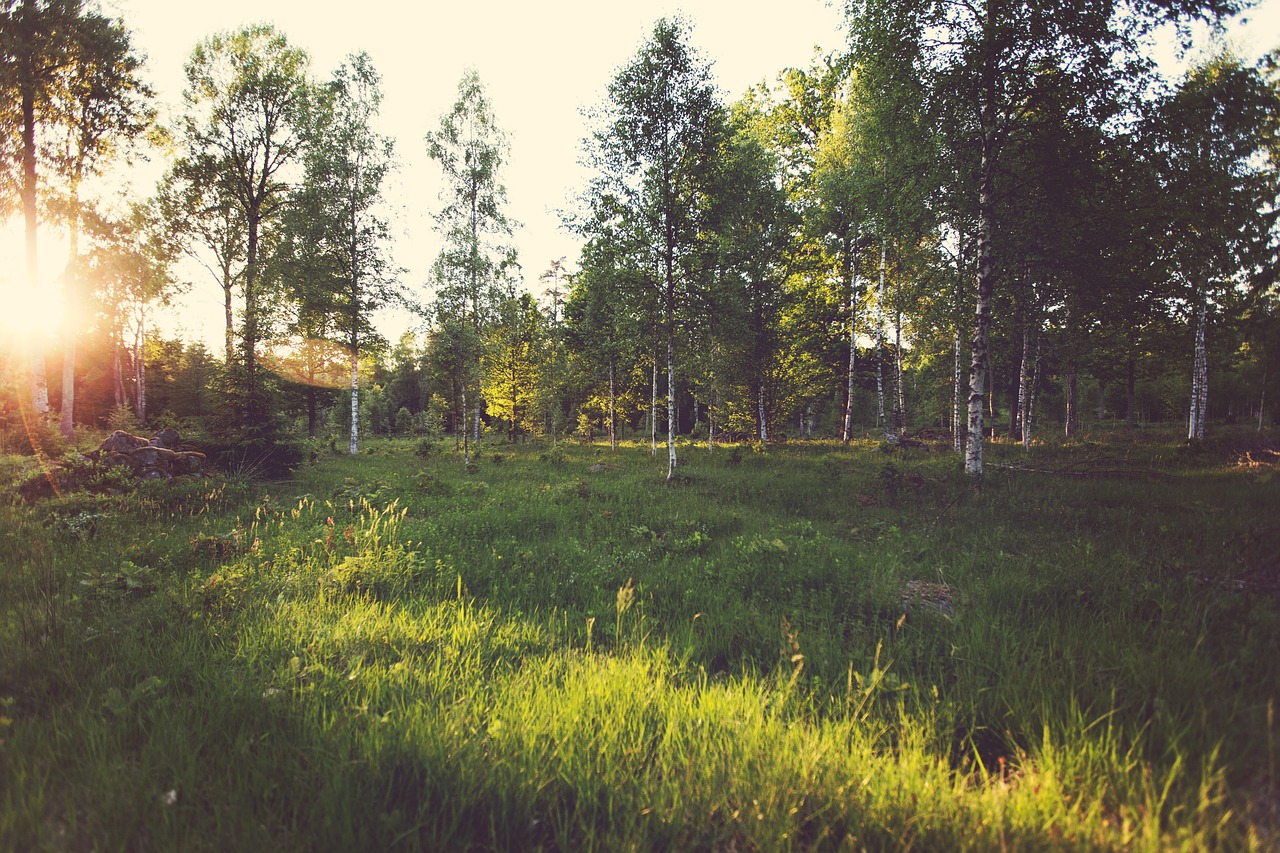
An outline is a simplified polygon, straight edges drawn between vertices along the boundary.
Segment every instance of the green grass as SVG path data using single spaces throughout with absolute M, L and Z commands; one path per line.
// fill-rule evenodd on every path
M 134 493 L 67 494 L 30 506 L 11 495 L 0 508 L 0 848 L 209 849 L 718 849 L 1268 848 L 1280 840 L 1273 711 L 1280 674 L 1280 481 L 1269 467 L 1238 467 L 1229 442 L 1191 451 L 1150 433 L 1061 447 L 990 446 L 992 469 L 978 494 L 948 452 L 885 455 L 874 444 L 794 443 L 767 450 L 683 448 L 684 476 L 670 484 L 646 447 L 484 445 L 471 472 L 450 452 L 418 457 L 413 443 L 378 443 L 356 458 L 326 456 L 287 482 L 254 485 L 235 479 L 145 484 Z M 30 465 L 0 459 L 0 479 L 16 483 Z

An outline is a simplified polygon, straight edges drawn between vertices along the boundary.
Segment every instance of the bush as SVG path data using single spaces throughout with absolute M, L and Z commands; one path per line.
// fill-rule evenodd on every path
M 395 433 L 402 435 L 409 435 L 413 430 L 413 416 L 406 407 L 401 407 L 395 415 Z
M 120 430 L 136 435 L 142 428 L 141 423 L 136 416 L 131 407 L 126 404 L 122 404 L 113 407 L 109 412 L 106 419 L 108 428 L 113 431 Z

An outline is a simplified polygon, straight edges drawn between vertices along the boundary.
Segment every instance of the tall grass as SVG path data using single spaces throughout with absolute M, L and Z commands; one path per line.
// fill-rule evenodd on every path
M 64 495 L 39 505 L 0 502 L 0 847 L 206 848 L 901 849 L 1264 847 L 1276 841 L 1274 709 L 1280 621 L 1267 580 L 1280 483 L 1215 453 L 1182 454 L 1173 443 L 1064 448 L 992 449 L 998 467 L 977 494 L 945 453 L 887 456 L 870 443 L 849 447 L 815 442 L 751 452 L 689 450 L 685 479 L 669 485 L 645 446 L 562 448 L 555 458 L 535 447 L 501 445 L 501 465 L 484 449 L 470 471 L 449 455 L 418 456 L 410 444 L 384 443 L 358 459 L 327 459 L 288 482 L 256 486 L 232 479 L 149 485 L 132 494 Z M 1105 473 L 1070 477 L 1080 460 Z

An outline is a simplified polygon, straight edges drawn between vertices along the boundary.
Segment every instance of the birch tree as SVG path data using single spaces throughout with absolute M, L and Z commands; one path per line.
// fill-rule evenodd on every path
M 378 212 L 383 182 L 391 165 L 392 141 L 373 129 L 382 100 L 380 77 L 366 53 L 350 56 L 313 100 L 305 127 L 305 176 L 289 217 L 296 235 L 295 252 L 306 261 L 303 279 L 293 285 L 331 290 L 333 328 L 341 335 L 348 350 L 351 403 L 350 454 L 359 453 L 359 425 L 360 357 L 362 342 L 376 340 L 370 313 L 397 297 L 398 291 L 386 248 L 390 230 Z
M 926 98 L 962 130 L 961 140 L 977 153 L 977 172 L 964 178 L 968 193 L 975 199 L 975 234 L 976 280 L 970 364 L 966 472 L 976 478 L 982 475 L 984 403 L 987 391 L 992 303 L 997 274 L 997 248 L 1004 237 L 998 224 L 1002 172 L 1012 138 L 1023 129 L 1027 105 L 1041 79 L 1036 72 L 1048 65 L 1061 70 L 1061 82 L 1083 92 L 1111 93 L 1121 76 L 1132 78 L 1143 72 L 1136 38 L 1170 16 L 1213 18 L 1240 8 L 1236 0 L 1192 0 L 1171 4 L 1150 0 L 1129 0 L 1104 9 L 1086 0 L 1076 0 L 1048 5 L 1003 3 L 998 0 L 914 0 L 906 3 L 886 0 L 849 0 L 846 6 L 853 32 L 855 57 L 874 57 L 888 45 L 912 42 L 920 49 L 912 62 L 912 75 L 926 86 Z
M 661 19 L 634 58 L 621 69 L 610 84 L 601 119 L 588 144 L 588 158 L 601 170 L 586 194 L 593 213 L 582 225 L 588 230 L 606 223 L 621 223 L 636 234 L 648 257 L 642 268 L 652 265 L 661 313 L 660 332 L 665 349 L 665 370 L 667 382 L 667 479 L 674 477 L 677 467 L 676 351 L 688 294 L 697 283 L 696 270 L 702 257 L 704 230 L 709 211 L 708 200 L 724 117 L 707 65 L 687 43 L 690 28 L 679 19 Z
M 1184 305 L 1194 327 L 1188 440 L 1204 439 L 1208 396 L 1208 357 L 1207 332 L 1211 306 L 1222 304 L 1232 287 L 1247 286 L 1268 259 L 1276 220 L 1275 175 L 1264 156 L 1278 129 L 1277 96 L 1256 69 L 1248 67 L 1227 52 L 1190 71 L 1157 115 L 1157 158 L 1166 211 L 1163 258 L 1174 296 Z
M 487 95 L 475 69 L 466 71 L 459 83 L 457 98 L 451 109 L 440 117 L 439 128 L 426 136 L 427 152 L 442 168 L 446 184 L 441 194 L 442 208 L 437 214 L 437 224 L 445 243 L 433 267 L 432 277 L 436 290 L 435 310 L 443 327 L 451 332 L 436 340 L 453 343 L 454 378 L 460 399 L 463 460 L 470 463 L 470 443 L 467 431 L 469 391 L 477 410 L 474 414 L 477 433 L 479 421 L 478 389 L 481 329 L 501 296 L 498 286 L 507 268 L 515 263 L 515 254 L 508 244 L 514 225 L 505 212 L 506 192 L 500 176 L 508 151 L 507 137 L 497 124 Z

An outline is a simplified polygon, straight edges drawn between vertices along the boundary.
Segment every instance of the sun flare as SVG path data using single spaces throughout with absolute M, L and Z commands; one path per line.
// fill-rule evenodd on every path
M 60 287 L 56 279 L 55 265 L 50 263 L 47 251 L 41 253 L 41 266 L 38 286 L 33 288 L 25 282 L 25 252 L 20 228 L 11 224 L 0 232 L 0 335 L 8 342 L 17 343 L 48 337 L 59 330 L 63 315 L 63 301 Z

